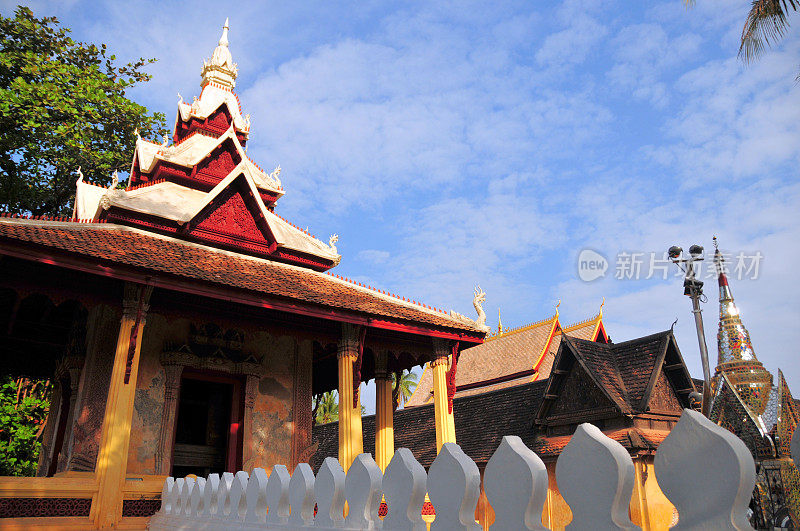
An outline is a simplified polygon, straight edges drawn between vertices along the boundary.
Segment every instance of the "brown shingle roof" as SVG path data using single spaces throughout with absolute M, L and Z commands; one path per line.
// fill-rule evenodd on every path
M 453 408 L 457 442 L 468 456 L 480 466 L 485 465 L 505 435 L 517 435 L 542 458 L 556 458 L 572 436 L 559 436 L 547 437 L 534 431 L 533 422 L 534 413 L 539 407 L 547 382 L 542 380 L 470 396 L 455 398 Z M 395 449 L 403 447 L 410 449 L 418 461 L 427 469 L 436 457 L 436 443 L 433 406 L 426 405 L 396 411 L 394 417 Z M 603 432 L 632 452 L 639 450 L 655 450 L 668 434 L 668 431 L 643 429 L 630 427 Z M 336 457 L 338 453 L 338 422 L 314 427 L 313 440 L 319 445 L 310 463 L 316 471 L 326 456 Z M 364 416 L 362 422 L 365 452 L 374 454 L 375 428 L 375 416 Z
M 504 435 L 518 435 L 531 447 L 534 435 L 531 412 L 537 410 L 546 381 L 537 381 L 501 390 L 486 392 L 473 396 L 455 398 L 453 409 L 457 441 L 467 455 L 480 464 L 485 464 L 495 450 Z M 396 410 L 394 417 L 395 449 L 405 447 L 410 449 L 416 458 L 423 466 L 428 467 L 436 457 L 436 442 L 433 405 Z M 316 471 L 326 456 L 338 456 L 338 422 L 313 427 L 313 440 L 320 444 L 310 463 Z M 362 425 L 364 441 L 364 451 L 374 455 L 375 431 L 375 415 L 362 417 Z
M 562 332 L 572 337 L 592 339 L 603 316 L 598 316 L 565 328 L 566 333 L 560 329 L 557 316 L 486 339 L 483 344 L 468 348 L 461 352 L 456 374 L 457 396 L 467 396 L 523 383 L 536 379 L 545 379 L 549 376 L 553 360 L 560 344 Z M 432 395 L 432 373 L 426 366 L 416 390 L 407 405 L 416 406 L 429 402 Z M 538 365 L 537 374 L 532 371 Z M 514 378 L 510 382 L 507 378 Z
M 273 297 L 305 302 L 324 307 L 341 309 L 476 333 L 477 329 L 451 318 L 446 314 L 393 298 L 313 270 L 225 251 L 172 238 L 112 224 L 89 224 L 11 219 L 0 219 L 0 241 L 22 242 L 29 248 L 46 248 L 47 254 L 55 250 L 78 256 L 90 263 L 109 262 L 157 273 L 163 273 L 246 290 Z

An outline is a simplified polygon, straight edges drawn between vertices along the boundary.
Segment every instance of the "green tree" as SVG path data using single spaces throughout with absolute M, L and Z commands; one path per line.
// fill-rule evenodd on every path
M 788 16 L 791 10 L 796 12 L 800 4 L 799 0 L 752 0 L 751 8 L 746 17 L 740 40 L 738 55 L 745 64 L 753 63 L 764 51 L 765 47 L 769 47 L 781 39 L 789 28 Z M 696 0 L 684 0 L 684 4 L 688 7 L 693 7 Z M 800 80 L 800 74 L 796 79 Z
M 741 37 L 739 55 L 746 64 L 755 60 L 763 53 L 765 45 L 770 46 L 782 38 L 785 34 L 789 25 L 787 17 L 790 9 L 797 11 L 799 2 L 795 0 L 753 0 L 751 8 L 746 18 Z
M 49 408 L 49 396 L 51 388 L 49 381 L 29 380 L 25 378 L 13 378 L 7 375 L 0 386 L 0 475 L 11 476 L 34 476 L 37 470 L 42 435 Z
M 0 16 L 0 209 L 34 214 L 63 215 L 70 213 L 75 190 L 76 170 L 80 167 L 88 179 L 99 184 L 109 184 L 113 170 L 127 170 L 135 143 L 135 128 L 149 137 L 166 133 L 163 114 L 150 112 L 126 97 L 126 92 L 136 84 L 148 81 L 151 76 L 143 72 L 143 68 L 154 61 L 142 59 L 120 66 L 115 63 L 117 57 L 108 54 L 106 47 L 74 41 L 55 17 L 35 18 L 30 8 L 19 6 L 13 18 Z
M 330 391 L 319 395 L 315 395 L 312 399 L 312 417 L 314 424 L 322 424 L 339 420 L 338 395 L 337 391 Z M 361 408 L 361 414 L 364 415 L 366 410 L 362 403 Z
M 338 406 L 338 393 L 335 391 L 331 391 L 314 396 L 314 413 L 313 417 L 316 424 L 321 424 L 338 421 L 339 417 Z
M 403 370 L 400 374 L 399 383 L 398 383 L 396 373 L 392 374 L 393 389 L 398 405 L 403 405 L 410 398 L 417 386 L 417 375 L 410 371 Z

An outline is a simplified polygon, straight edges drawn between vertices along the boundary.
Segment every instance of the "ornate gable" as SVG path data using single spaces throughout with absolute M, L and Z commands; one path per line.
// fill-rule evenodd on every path
M 213 113 L 208 117 L 204 125 L 209 129 L 220 134 L 224 133 L 230 126 L 232 122 L 232 118 L 229 112 L 226 104 L 223 104 Z
M 663 371 L 660 371 L 648 403 L 648 407 L 651 412 L 681 414 L 682 408 L 678 397 Z
M 264 253 L 272 253 L 276 247 L 275 240 L 252 192 L 245 182 L 245 176 L 241 175 L 196 215 L 189 225 L 188 235 L 198 240 L 208 240 L 246 251 L 256 251 Z
M 575 363 L 570 373 L 566 378 L 558 392 L 558 397 L 554 401 L 549 411 L 548 418 L 566 416 L 601 409 L 613 408 L 613 404 L 602 392 L 579 364 Z
M 197 166 L 197 175 L 200 180 L 207 184 L 216 185 L 233 171 L 236 166 L 241 162 L 242 158 L 232 140 L 228 139 L 215 149 L 202 161 Z
M 561 342 L 535 421 L 539 425 L 549 425 L 568 424 L 617 416 L 620 412 L 620 408 L 587 370 L 571 347 L 571 343 L 568 339 Z

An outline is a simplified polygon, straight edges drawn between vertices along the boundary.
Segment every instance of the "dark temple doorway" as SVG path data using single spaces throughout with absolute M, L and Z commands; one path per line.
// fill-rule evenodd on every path
M 241 465 L 241 419 L 242 411 L 241 384 L 238 379 L 232 377 L 189 373 L 182 377 L 180 390 L 175 438 L 172 475 L 176 477 L 183 477 L 189 474 L 205 477 L 211 473 L 236 472 Z

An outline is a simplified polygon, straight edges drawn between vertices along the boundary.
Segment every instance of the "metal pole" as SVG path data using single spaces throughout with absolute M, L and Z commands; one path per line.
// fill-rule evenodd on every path
M 692 245 L 689 250 L 690 257 L 686 259 L 680 259 L 683 251 L 679 246 L 673 246 L 668 249 L 668 257 L 685 273 L 684 286 L 684 294 L 690 297 L 692 302 L 700 353 L 704 376 L 701 411 L 704 416 L 708 417 L 710 413 L 711 401 L 711 391 L 710 387 L 711 379 L 706 341 L 705 337 L 700 301 L 702 294 L 703 282 L 696 279 L 693 262 L 703 260 L 702 256 L 703 250 L 702 246 Z M 686 263 L 685 271 L 679 264 Z
M 711 399 L 710 382 L 711 380 L 706 341 L 702 316 L 702 312 L 700 308 L 700 294 L 693 288 L 691 296 L 693 307 L 693 312 L 695 320 L 704 377 L 702 405 L 702 414 L 708 418 L 710 412 Z

